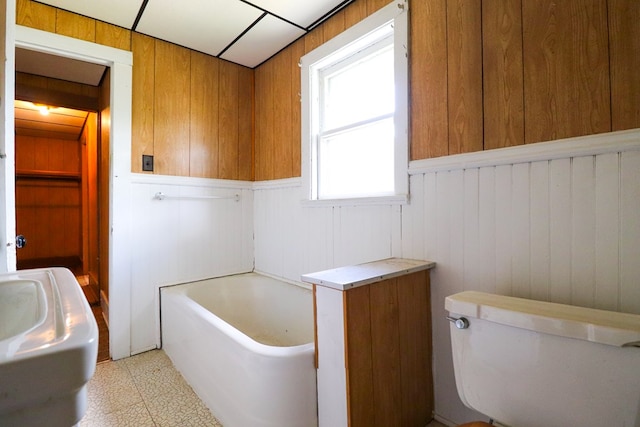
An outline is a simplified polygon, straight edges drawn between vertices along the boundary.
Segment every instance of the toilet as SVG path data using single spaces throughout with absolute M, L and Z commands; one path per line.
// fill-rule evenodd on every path
M 607 426 L 640 427 L 640 315 L 585 308 L 470 291 L 446 297 L 445 307 L 449 314 L 454 372 L 458 394 L 465 405 L 496 421 L 496 425 L 511 427 L 561 427 L 565 426 L 598 427 Z M 464 423 L 465 427 L 489 426 L 489 423 Z

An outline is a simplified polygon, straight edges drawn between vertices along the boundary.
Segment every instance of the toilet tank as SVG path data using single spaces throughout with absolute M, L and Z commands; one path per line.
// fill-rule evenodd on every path
M 468 291 L 446 297 L 445 306 L 454 320 L 463 317 L 469 322 L 450 323 L 454 370 L 458 392 L 465 405 L 494 419 L 505 426 L 518 427 L 564 427 L 569 426 L 592 427 L 614 426 L 621 427 L 640 427 L 640 315 L 621 313 Z

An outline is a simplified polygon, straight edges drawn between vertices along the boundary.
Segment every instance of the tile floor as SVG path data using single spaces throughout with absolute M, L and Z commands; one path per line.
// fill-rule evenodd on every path
M 162 350 L 155 350 L 121 360 L 97 363 L 95 374 L 88 384 L 88 410 L 78 426 L 85 427 L 122 427 L 201 426 L 222 427 L 219 423 L 172 365 L 171 361 Z
M 217 420 L 173 366 L 170 360 L 162 350 L 154 350 L 121 360 L 101 362 L 97 364 L 95 373 L 88 385 L 88 410 L 78 426 L 83 427 L 189 427 L 222 427 L 221 423 Z M 427 427 L 446 427 L 433 420 Z

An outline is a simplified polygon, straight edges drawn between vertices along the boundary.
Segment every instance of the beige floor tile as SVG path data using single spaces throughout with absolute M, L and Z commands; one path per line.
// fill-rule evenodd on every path
M 154 427 L 156 426 L 145 404 L 141 402 L 107 414 L 101 414 L 90 417 L 88 413 L 80 423 L 80 427 Z
M 160 395 L 148 402 L 147 405 L 155 423 L 159 426 L 165 427 L 180 426 L 186 427 L 189 426 L 206 426 L 217 427 L 221 425 L 197 396 L 193 391 L 185 391 Z
M 112 361 L 97 364 L 94 376 L 88 383 L 88 410 L 79 425 L 83 427 L 156 427 L 165 426 L 170 427 L 181 426 L 222 427 L 174 367 L 164 352 L 159 349 L 114 362 Z

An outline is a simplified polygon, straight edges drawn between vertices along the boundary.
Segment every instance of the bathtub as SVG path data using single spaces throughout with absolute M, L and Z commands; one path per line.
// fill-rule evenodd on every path
M 317 426 L 316 381 L 312 294 L 310 290 L 254 273 L 247 273 L 161 288 L 161 329 L 163 349 L 194 390 L 225 427 L 296 427 Z

